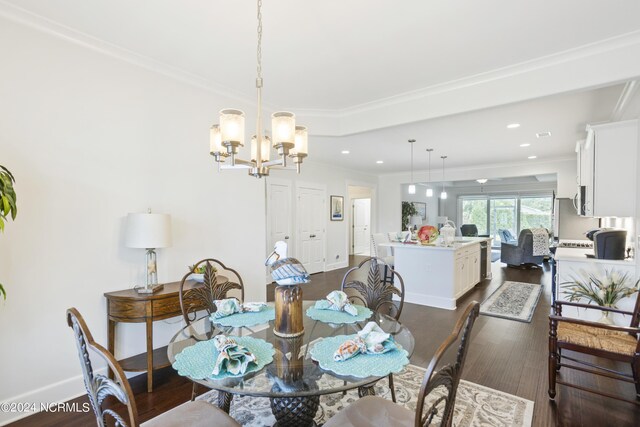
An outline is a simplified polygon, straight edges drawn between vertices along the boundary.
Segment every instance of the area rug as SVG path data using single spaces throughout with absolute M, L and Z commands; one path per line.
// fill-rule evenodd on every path
M 509 319 L 524 322 L 531 322 L 532 317 L 540 297 L 542 290 L 542 285 L 529 283 L 506 281 L 490 296 L 481 304 L 480 313 L 485 315 Z
M 530 427 L 532 423 L 534 402 L 519 397 L 462 380 L 458 389 L 453 424 L 459 427 L 486 427 L 493 426 Z M 269 398 L 241 397 L 236 396 L 232 401 L 230 415 L 244 426 L 257 427 L 269 427 L 276 423 L 270 408 Z M 425 370 L 414 365 L 409 365 L 402 373 L 394 375 L 397 403 L 415 412 L 417 398 Z M 321 396 L 319 408 L 315 418 L 316 424 L 321 425 L 341 409 L 359 399 L 357 390 L 351 390 L 344 396 L 340 393 Z M 387 379 L 377 382 L 375 394 L 391 400 Z M 217 392 L 212 391 L 197 397 L 213 404 L 217 403 Z M 428 398 L 427 403 L 437 399 L 439 390 L 437 388 Z M 342 386 L 342 380 L 324 377 L 319 381 L 338 381 Z

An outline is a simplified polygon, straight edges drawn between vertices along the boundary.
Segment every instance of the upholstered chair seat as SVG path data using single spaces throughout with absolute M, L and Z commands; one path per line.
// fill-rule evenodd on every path
M 561 341 L 594 349 L 633 356 L 636 350 L 638 340 L 630 334 L 623 332 L 564 322 L 558 322 L 557 336 L 559 341 Z
M 236 421 L 227 414 L 208 403 L 204 401 L 195 401 L 185 403 L 142 424 L 141 427 L 180 427 L 184 426 L 197 427 L 215 426 L 218 427 L 238 427 L 239 425 Z
M 346 407 L 328 420 L 324 425 L 326 427 L 351 427 L 374 426 L 414 426 L 415 422 L 415 412 L 407 409 L 384 398 L 375 396 L 368 396 L 362 398 Z

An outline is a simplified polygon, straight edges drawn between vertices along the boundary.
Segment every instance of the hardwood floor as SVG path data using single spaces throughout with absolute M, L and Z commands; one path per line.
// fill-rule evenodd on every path
M 458 317 L 470 301 L 482 301 L 506 280 L 545 284 L 545 288 L 531 323 L 524 323 L 481 315 L 475 325 L 463 375 L 466 380 L 535 401 L 533 426 L 640 426 L 640 406 L 601 397 L 574 389 L 559 386 L 555 402 L 549 400 L 547 396 L 547 357 L 548 317 L 550 306 L 550 268 L 545 264 L 542 269 L 524 270 L 506 268 L 503 263 L 492 263 L 493 279 L 484 281 L 459 300 L 457 310 L 451 311 L 410 304 L 405 304 L 401 319 L 416 335 L 416 349 L 411 359 L 414 364 L 425 367 L 438 346 L 451 331 Z M 153 394 L 146 393 L 146 375 L 141 375 L 131 380 L 141 421 L 145 421 L 188 400 L 191 392 L 191 383 L 178 375 L 170 367 L 155 373 Z M 37 414 L 14 423 L 10 426 L 79 426 L 96 425 L 92 413 Z M 570 381 L 585 385 L 599 387 L 609 392 L 623 394 L 632 400 L 635 395 L 634 385 L 599 378 L 595 379 L 580 373 L 563 371 L 562 376 Z M 312 275 L 312 284 L 304 289 L 305 300 L 323 298 L 329 291 L 338 288 L 346 269 Z M 77 402 L 85 402 L 87 398 L 77 398 Z M 272 296 L 271 287 L 267 294 Z M 628 366 L 621 369 L 631 370 Z

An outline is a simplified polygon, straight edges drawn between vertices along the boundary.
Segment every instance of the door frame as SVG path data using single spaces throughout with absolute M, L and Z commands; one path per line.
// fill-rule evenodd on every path
M 364 187 L 371 189 L 370 197 L 371 201 L 370 224 L 370 230 L 371 234 L 378 233 L 378 216 L 377 193 L 378 185 L 374 183 L 364 181 L 352 180 L 347 179 L 345 182 L 345 190 L 346 198 L 345 209 L 349 209 L 345 213 L 348 218 L 352 218 L 353 214 L 352 201 L 349 191 L 349 186 Z M 348 258 L 334 268 L 338 268 L 347 267 L 349 264 L 349 257 L 351 254 L 350 242 L 351 244 L 351 232 L 350 228 L 352 219 L 350 219 L 349 222 L 345 221 L 344 229 L 344 233 L 346 237 L 345 246 L 345 253 Z
M 291 237 L 288 243 L 288 255 L 290 256 L 294 253 L 296 244 L 295 231 L 293 229 L 295 214 L 294 206 L 292 202 L 293 192 L 293 188 L 292 181 L 290 180 L 279 178 L 274 178 L 269 176 L 265 178 L 266 218 L 266 232 L 265 241 L 267 252 L 266 257 L 273 249 L 269 243 L 271 232 L 271 215 L 270 208 L 271 184 L 287 186 L 289 189 L 289 200 L 288 198 L 290 217 L 290 225 L 289 234 Z M 266 268 L 267 283 L 271 283 L 273 280 L 270 273 L 270 268 Z
M 295 256 L 301 258 L 297 248 L 301 248 L 300 237 L 300 233 L 298 232 L 299 224 L 298 206 L 299 202 L 299 193 L 301 188 L 305 188 L 322 191 L 323 195 L 323 199 L 324 209 L 322 225 L 323 227 L 323 260 L 322 272 L 327 272 L 327 256 L 328 234 L 328 223 L 329 211 L 327 208 L 327 188 L 326 184 L 295 180 L 294 184 L 294 189 L 293 193 L 294 199 L 293 217 L 295 240 Z
M 372 207 L 371 205 L 372 201 L 371 197 L 366 197 L 364 198 L 355 198 L 351 199 L 352 204 L 351 223 L 350 232 L 350 236 L 351 246 L 349 255 L 351 255 L 351 249 L 355 255 L 355 234 L 356 236 L 355 229 L 355 205 L 358 200 L 369 200 L 369 222 L 368 226 L 369 228 L 368 232 L 369 236 L 369 240 L 368 245 L 370 251 L 371 231 L 371 221 Z

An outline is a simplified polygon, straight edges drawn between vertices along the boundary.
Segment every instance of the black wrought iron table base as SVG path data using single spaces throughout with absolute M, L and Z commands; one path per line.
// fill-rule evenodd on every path
M 316 426 L 314 420 L 319 404 L 320 397 L 317 395 L 314 396 L 270 398 L 272 412 L 276 419 L 275 426 L 279 427 L 292 426 L 301 426 L 299 427 Z

